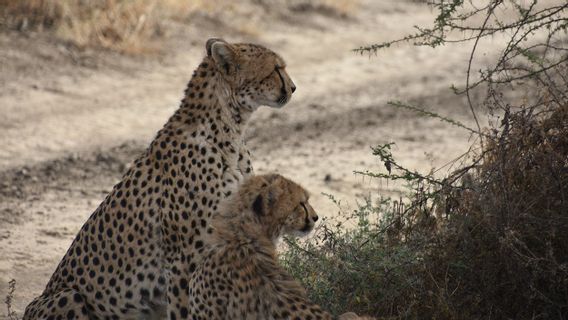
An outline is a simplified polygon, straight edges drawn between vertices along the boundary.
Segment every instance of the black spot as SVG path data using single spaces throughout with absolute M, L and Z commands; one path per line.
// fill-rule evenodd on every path
M 75 303 L 81 303 L 83 300 L 82 296 L 80 294 L 76 293 L 73 295 L 73 299 Z
M 61 297 L 58 302 L 58 306 L 61 308 L 63 308 L 67 303 L 67 298 L 65 297 Z
M 182 278 L 180 281 L 180 286 L 182 290 L 184 290 L 188 288 L 188 281 L 186 279 Z
M 141 290 L 140 288 L 140 294 L 142 298 L 146 300 L 147 298 L 148 300 L 150 296 L 150 292 L 146 289 L 142 288 Z

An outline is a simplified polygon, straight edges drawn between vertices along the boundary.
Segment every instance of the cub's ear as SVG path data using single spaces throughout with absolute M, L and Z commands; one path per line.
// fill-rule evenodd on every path
M 261 194 L 259 194 L 254 201 L 252 205 L 253 212 L 258 216 L 264 216 L 265 214 L 264 202 L 263 197 Z
M 231 45 L 223 41 L 216 41 L 211 44 L 210 52 L 211 50 L 211 56 L 215 62 L 219 70 L 227 75 L 232 75 L 236 72 L 237 66 L 237 56 L 235 51 Z
M 275 173 L 273 174 L 265 174 L 264 177 L 268 182 L 269 183 L 271 184 L 277 180 L 282 179 L 284 178 L 279 174 L 275 174 Z

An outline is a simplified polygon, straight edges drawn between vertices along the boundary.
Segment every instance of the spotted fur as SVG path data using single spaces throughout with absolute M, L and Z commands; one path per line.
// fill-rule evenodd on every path
M 145 153 L 141 155 L 82 227 L 52 276 L 43 293 L 27 306 L 23 319 L 186 319 L 190 302 L 188 280 L 198 265 L 212 231 L 210 221 L 221 200 L 231 193 L 239 182 L 252 173 L 249 153 L 243 141 L 244 126 L 254 110 L 263 105 L 279 107 L 288 102 L 295 87 L 286 72 L 283 59 L 269 49 L 253 44 L 230 44 L 221 39 L 209 39 L 205 45 L 207 54 L 189 82 L 181 106 L 158 133 Z

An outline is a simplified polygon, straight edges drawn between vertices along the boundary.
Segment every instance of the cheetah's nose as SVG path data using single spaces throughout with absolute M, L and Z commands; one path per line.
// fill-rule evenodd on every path
M 316 215 L 312 217 L 312 220 L 315 222 L 320 218 Z
M 292 85 L 291 88 L 292 93 L 294 93 L 296 90 L 296 86 L 294 85 Z

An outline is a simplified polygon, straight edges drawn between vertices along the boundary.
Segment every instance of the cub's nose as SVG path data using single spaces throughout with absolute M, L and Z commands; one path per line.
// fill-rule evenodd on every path
M 292 85 L 291 88 L 292 93 L 294 93 L 296 90 L 296 86 L 294 85 Z
M 313 222 L 315 222 L 320 218 L 316 215 L 314 215 L 312 218 Z

